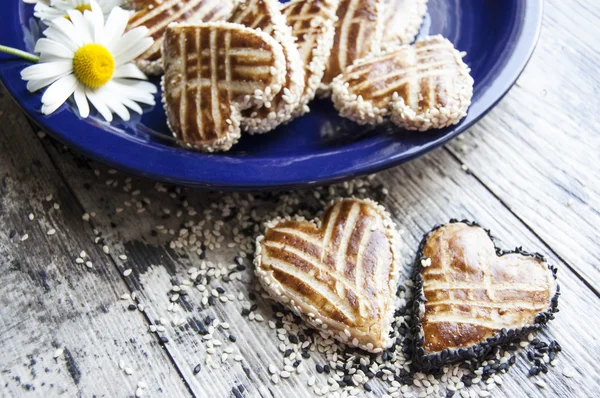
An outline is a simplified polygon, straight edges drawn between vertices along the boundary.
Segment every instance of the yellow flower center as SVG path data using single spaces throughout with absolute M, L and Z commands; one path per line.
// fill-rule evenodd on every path
M 82 4 L 77 6 L 74 8 L 82 13 L 87 10 L 87 11 L 91 11 L 91 5 L 89 4 Z
M 77 79 L 89 88 L 98 88 L 104 85 L 112 78 L 115 68 L 115 62 L 113 56 L 104 46 L 95 43 L 91 43 L 83 46 L 76 51 L 73 58 L 73 70 Z

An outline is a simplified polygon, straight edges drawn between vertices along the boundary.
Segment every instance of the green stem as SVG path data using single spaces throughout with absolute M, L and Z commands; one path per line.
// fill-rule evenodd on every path
M 33 54 L 10 47 L 6 46 L 0 45 L 0 52 L 4 52 L 13 55 L 17 56 L 31 62 L 36 63 L 39 61 L 39 57 Z

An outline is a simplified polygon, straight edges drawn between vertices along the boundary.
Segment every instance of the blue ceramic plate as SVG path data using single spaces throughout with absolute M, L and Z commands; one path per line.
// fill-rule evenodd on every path
M 428 12 L 419 35 L 441 34 L 453 42 L 456 48 L 467 53 L 465 60 L 471 68 L 475 83 L 473 100 L 467 116 L 461 123 L 448 129 L 426 132 L 407 132 L 391 126 L 363 127 L 339 117 L 328 100 L 314 101 L 310 106 L 313 112 L 263 136 L 245 136 L 229 152 L 220 154 L 205 154 L 187 151 L 176 146 L 166 125 L 164 113 L 157 95 L 157 106 L 136 119 L 126 123 L 107 124 L 98 117 L 81 120 L 67 104 L 49 117 L 39 113 L 41 94 L 29 94 L 19 72 L 28 64 L 3 54 L 0 58 L 0 77 L 12 95 L 29 116 L 56 138 L 94 159 L 114 167 L 155 179 L 198 187 L 210 187 L 222 189 L 258 189 L 295 188 L 339 181 L 381 170 L 415 158 L 445 143 L 472 125 L 494 106 L 511 87 L 525 66 L 533 50 L 539 34 L 542 14 L 542 0 L 515 0 L 493 1 L 469 0 L 429 0 Z M 19 0 L 5 0 L 3 6 L 3 20 L 0 26 L 0 43 L 32 52 L 35 39 L 39 37 L 39 29 L 32 17 L 32 7 Z

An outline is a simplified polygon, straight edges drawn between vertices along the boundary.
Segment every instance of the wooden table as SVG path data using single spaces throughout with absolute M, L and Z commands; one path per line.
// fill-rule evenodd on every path
M 260 213 L 288 210 L 314 212 L 328 195 L 348 195 L 349 185 L 309 191 L 254 196 L 253 209 L 242 210 L 231 204 L 248 196 L 212 193 L 162 186 L 104 168 L 73 154 L 32 127 L 3 89 L 0 93 L 0 284 L 0 396 L 134 396 L 140 380 L 145 397 L 312 396 L 315 390 L 306 384 L 321 359 L 317 353 L 303 361 L 304 372 L 273 384 L 268 364 L 283 368 L 284 361 L 276 332 L 266 324 L 272 318 L 271 303 L 259 296 L 253 301 L 258 307 L 252 312 L 266 318 L 261 323 L 241 314 L 256 284 L 249 258 L 242 260 L 247 269 L 234 272 L 230 282 L 213 281 L 211 289 L 221 285 L 232 300 L 202 307 L 202 293 L 195 289 L 176 301 L 177 312 L 169 311 L 171 286 L 185 280 L 190 267 L 199 267 L 204 257 L 213 264 L 236 267 L 234 256 L 251 248 L 233 246 L 232 229 L 246 222 L 235 217 L 260 218 Z M 462 137 L 426 156 L 353 185 L 353 193 L 381 200 L 404 231 L 403 254 L 408 264 L 424 231 L 453 217 L 476 220 L 491 230 L 504 248 L 519 246 L 544 253 L 558 268 L 562 293 L 557 318 L 539 335 L 544 341 L 558 340 L 564 348 L 548 374 L 532 378 L 526 376 L 530 364 L 522 355 L 492 394 L 509 397 L 531 396 L 600 397 L 599 371 L 600 289 L 600 72 L 600 1 L 547 1 L 541 40 L 529 65 L 516 86 L 492 112 Z M 179 248 L 175 242 L 189 242 L 192 230 L 181 223 L 222 219 L 225 207 L 235 216 L 225 216 L 220 247 L 209 245 L 201 256 L 188 246 Z M 228 331 L 218 326 L 213 337 L 224 344 L 215 348 L 214 363 L 220 363 L 222 353 L 233 351 L 218 369 L 204 363 L 210 346 L 200 333 L 208 315 L 230 324 Z M 386 392 L 387 384 L 372 382 L 377 397 Z M 165 324 L 156 334 L 148 330 L 151 324 L 159 325 Z M 328 385 L 323 375 L 317 375 L 317 386 Z M 564 377 L 565 368 L 574 371 L 573 378 Z M 534 382 L 540 378 L 548 384 L 543 389 Z M 238 337 L 234 344 L 228 340 L 229 333 Z M 193 369 L 202 362 L 202 370 L 196 374 Z M 135 293 L 135 299 L 120 296 Z

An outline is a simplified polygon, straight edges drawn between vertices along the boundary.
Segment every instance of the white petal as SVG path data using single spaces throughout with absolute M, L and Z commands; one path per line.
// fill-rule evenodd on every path
M 79 35 L 81 39 L 82 44 L 88 43 L 92 41 L 92 32 L 90 28 L 89 23 L 84 19 L 83 15 L 80 11 L 76 10 L 71 10 L 67 12 L 72 23 Z
M 39 53 L 46 53 L 52 55 L 56 57 L 65 58 L 71 58 L 74 56 L 74 52 L 69 49 L 62 44 L 53 40 L 42 38 L 37 41 L 34 52 Z
M 72 22 L 66 19 L 61 17 L 56 19 L 52 21 L 51 27 L 55 27 L 67 37 L 71 39 L 78 47 L 82 46 L 84 43 L 83 39 L 80 33 L 75 27 Z
M 27 88 L 30 92 L 34 92 L 51 84 L 57 80 L 65 76 L 71 72 L 69 72 L 58 76 L 45 79 L 36 79 L 28 81 L 27 86 Z
M 115 56 L 115 65 L 121 65 L 132 61 L 152 46 L 153 42 L 152 38 L 147 37 L 132 45 L 125 51 L 120 53 L 119 55 Z
M 104 16 L 101 9 L 95 1 L 91 1 L 90 3 L 92 11 L 88 10 L 84 11 L 84 18 L 90 23 L 92 30 L 93 34 L 92 35 L 94 42 L 101 42 L 104 34 Z
M 145 80 L 147 79 L 146 75 L 133 63 L 129 63 L 124 65 L 117 67 L 113 75 L 113 78 L 131 78 Z
M 118 56 L 128 51 L 135 46 L 137 46 L 140 41 L 146 37 L 148 33 L 148 29 L 144 26 L 140 26 L 133 29 L 125 33 L 113 46 L 112 51 L 114 56 Z
M 108 18 L 106 22 L 104 32 L 104 36 L 102 39 L 102 44 L 103 44 L 112 51 L 113 44 L 122 36 L 126 28 L 129 19 L 130 13 L 118 7 L 113 9 Z
M 48 88 L 42 97 L 42 112 L 45 114 L 51 114 L 63 104 L 73 93 L 79 83 L 74 75 L 67 75 L 54 83 Z
M 21 76 L 23 80 L 41 79 L 45 79 L 58 76 L 65 73 L 72 71 L 72 61 L 62 61 L 60 62 L 55 62 L 43 63 L 30 66 L 21 71 Z
M 129 108 L 133 111 L 139 114 L 141 114 L 143 113 L 143 109 L 135 102 L 127 98 L 121 98 L 121 102 L 124 103 L 122 104 Z
M 48 29 L 46 29 L 43 33 L 46 37 L 52 40 L 62 44 L 69 49 L 74 52 L 80 47 L 77 43 L 68 36 L 61 30 L 52 24 Z
M 110 110 L 107 106 L 97 94 L 96 90 L 86 88 L 86 95 L 89 100 L 96 109 L 104 118 L 107 122 L 111 122 L 113 119 L 112 114 Z
M 82 118 L 87 118 L 89 115 L 89 110 L 90 112 L 88 101 L 85 92 L 85 88 L 83 84 L 79 84 L 76 89 L 74 93 L 74 99 L 77 107 Z

